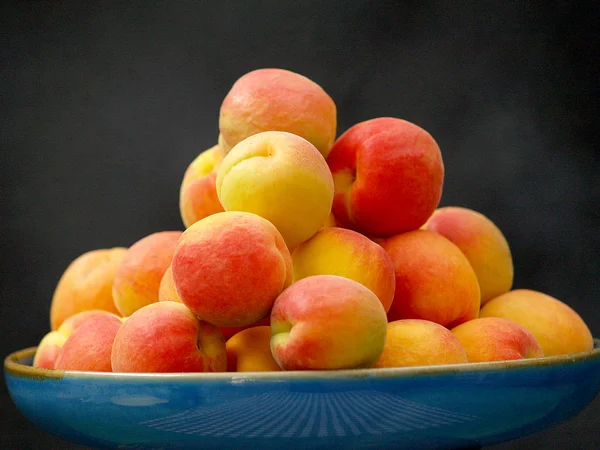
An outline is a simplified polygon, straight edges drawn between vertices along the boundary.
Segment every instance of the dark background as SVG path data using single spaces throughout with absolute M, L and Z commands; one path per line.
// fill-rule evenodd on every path
M 379 116 L 397 116 L 428 129 L 440 145 L 447 170 L 442 205 L 463 205 L 484 213 L 500 227 L 511 245 L 515 266 L 515 286 L 541 290 L 568 303 L 585 318 L 595 336 L 600 336 L 598 277 L 600 273 L 600 212 L 598 94 L 599 58 L 596 44 L 599 10 L 595 2 L 547 2 L 543 7 L 511 2 L 471 2 L 467 8 L 456 2 L 413 1 L 283 2 L 144 2 L 144 6 L 120 2 L 19 2 L 2 6 L 0 25 L 2 43 L 0 51 L 2 280 L 0 301 L 2 354 L 36 344 L 49 329 L 49 307 L 53 289 L 66 266 L 76 257 L 91 249 L 129 245 L 153 231 L 182 228 L 178 207 L 178 190 L 185 168 L 199 152 L 217 143 L 219 105 L 234 81 L 252 68 L 279 67 L 302 73 L 322 85 L 339 106 L 338 134 L 357 122 Z M 600 398 L 578 417 L 556 428 L 494 449 L 600 448 Z M 0 448 L 80 449 L 38 430 L 18 413 L 2 384 Z

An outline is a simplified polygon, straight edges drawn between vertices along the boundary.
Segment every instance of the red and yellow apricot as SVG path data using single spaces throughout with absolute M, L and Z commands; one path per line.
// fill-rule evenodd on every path
M 388 314 L 389 322 L 404 319 L 419 319 L 432 321 L 447 327 L 452 327 L 477 317 L 480 306 L 480 292 L 476 275 L 467 258 L 455 244 L 439 234 L 424 230 L 416 230 L 394 236 L 380 243 L 390 256 L 394 266 L 396 282 L 394 299 Z
M 172 268 L 170 265 L 162 278 L 159 290 L 159 301 L 173 301 L 182 303 L 181 299 L 178 294 L 175 285 L 172 274 Z M 219 326 L 224 338 L 227 340 L 237 333 L 250 327 L 263 326 L 268 326 L 270 323 L 270 317 L 268 316 L 255 323 L 249 325 L 238 327 L 227 327 Z
M 223 156 L 221 149 L 217 145 L 199 154 L 190 164 L 186 170 L 180 187 L 179 204 L 179 208 L 183 223 L 186 228 L 201 219 L 215 213 L 224 211 L 216 193 L 216 173 Z
M 181 301 L 203 320 L 219 326 L 234 327 L 251 325 L 268 316 L 276 297 L 292 282 L 292 265 L 291 256 L 280 233 L 271 222 L 255 214 L 244 212 L 225 212 L 212 215 L 195 223 L 184 232 L 176 247 L 172 262 L 172 276 Z
M 451 330 L 465 348 L 469 362 L 484 362 L 514 360 L 542 357 L 544 353 L 540 345 L 532 334 L 517 323 L 505 319 L 493 317 L 475 318 L 458 326 Z
M 222 102 L 219 118 L 220 141 L 226 152 L 244 139 L 255 134 L 266 131 L 285 131 L 302 137 L 315 146 L 325 158 L 334 143 L 337 124 L 337 110 L 334 102 L 321 86 L 304 76 L 291 71 L 275 68 L 265 68 L 252 71 L 239 78 L 233 85 Z
M 594 344 L 592 335 L 587 325 L 578 313 L 565 303 L 549 295 L 531 289 L 517 289 L 501 295 L 487 302 L 481 309 L 479 317 L 498 317 L 512 321 L 522 326 L 534 336 L 543 350 L 545 356 L 553 356 L 581 352 L 591 350 Z
M 166 301 L 149 304 L 137 310 L 125 320 L 115 337 L 112 349 L 111 361 L 113 372 L 163 373 L 168 372 L 225 372 L 227 365 L 227 360 L 225 348 L 225 341 L 218 327 L 200 320 L 184 305 L 177 302 Z
M 271 313 L 271 351 L 279 366 L 285 370 L 314 370 L 345 369 L 371 367 L 379 357 L 384 347 L 387 327 L 387 318 L 381 302 L 374 293 L 360 283 L 343 277 L 332 275 L 315 275 L 297 281 L 284 291 L 276 300 Z
M 333 199 L 333 179 L 326 162 L 313 145 L 304 139 L 291 133 L 271 131 L 256 134 L 238 143 L 222 161 L 217 174 L 216 186 L 219 199 L 226 211 L 243 211 L 257 214 L 273 223 L 281 233 L 290 249 L 314 235 L 325 223 L 330 213 Z
M 338 275 L 354 280 L 364 285 L 376 294 L 380 300 L 386 312 L 390 309 L 394 296 L 395 286 L 394 266 L 389 256 L 382 247 L 363 235 L 354 231 L 337 227 L 329 227 L 321 230 L 308 240 L 296 247 L 292 254 L 294 281 L 314 275 Z
M 121 318 L 112 314 L 101 314 L 89 318 L 79 325 L 66 340 L 56 361 L 55 369 L 62 370 L 93 371 L 112 372 L 111 359 L 112 347 L 115 337 L 123 322 Z
M 491 299 L 509 291 L 512 287 L 514 270 L 511 252 L 507 241 L 504 235 L 494 222 L 479 212 L 467 208 L 447 206 L 437 209 L 422 228 L 442 235 L 458 246 L 468 259 L 477 276 L 480 288 L 482 305 Z
M 273 357 L 270 347 L 271 334 L 271 330 L 270 326 L 257 326 L 245 329 L 235 334 L 226 342 L 227 362 L 227 372 L 253 372 L 280 371 L 281 369 Z
M 353 229 L 369 236 L 386 237 L 417 229 L 423 225 L 437 207 L 441 198 L 444 175 L 444 167 L 439 146 L 429 133 L 415 124 L 396 118 L 382 117 L 361 122 L 351 127 L 337 139 L 327 159 L 335 184 L 335 193 L 333 209 L 336 218 L 343 227 Z
M 37 347 L 33 362 L 33 367 L 54 368 L 56 362 L 64 344 L 71 334 L 82 324 L 91 318 L 101 315 L 109 315 L 119 318 L 118 315 L 102 310 L 87 310 L 75 314 L 67 318 L 56 330 L 48 332 L 41 340 Z
M 157 302 L 160 284 L 165 272 L 171 263 L 176 244 L 182 233 L 181 231 L 162 231 L 148 235 L 134 243 L 128 250 L 116 273 L 112 289 L 115 304 L 121 316 L 129 316 L 138 309 L 148 304 Z
M 92 250 L 83 254 L 72 261 L 62 275 L 55 289 L 50 308 L 50 315 L 51 329 L 56 330 L 69 317 L 83 311 L 98 309 L 118 314 L 119 312 L 114 302 L 112 292 L 114 279 L 118 268 L 125 257 L 127 249 L 122 247 L 114 247 L 116 248 Z
M 446 328 L 434 322 L 416 319 L 406 319 L 388 322 L 387 334 L 383 352 L 374 366 L 375 368 L 421 366 L 468 363 L 467 355 L 460 341 Z
M 53 369 L 54 367 L 66 340 L 67 340 L 67 336 L 57 331 L 50 331 L 43 336 L 38 345 L 32 363 L 33 367 Z

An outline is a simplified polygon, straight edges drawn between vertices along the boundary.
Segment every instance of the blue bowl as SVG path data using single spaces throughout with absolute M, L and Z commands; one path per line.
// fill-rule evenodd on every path
M 4 359 L 5 378 L 12 399 L 25 416 L 40 428 L 75 443 L 101 448 L 137 449 L 150 448 L 365 448 L 442 449 L 479 447 L 523 437 L 571 418 L 591 402 L 600 391 L 600 340 L 595 340 L 595 350 L 571 355 L 517 361 L 405 368 L 302 372 L 187 374 L 123 374 L 48 370 L 31 367 L 35 347 L 15 352 Z

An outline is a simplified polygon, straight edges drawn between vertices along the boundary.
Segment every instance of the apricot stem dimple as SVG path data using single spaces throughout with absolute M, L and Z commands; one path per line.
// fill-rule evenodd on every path
M 291 322 L 287 321 L 272 321 L 271 324 L 272 335 L 274 336 L 278 334 L 285 333 L 289 334 L 293 328 L 293 324 Z

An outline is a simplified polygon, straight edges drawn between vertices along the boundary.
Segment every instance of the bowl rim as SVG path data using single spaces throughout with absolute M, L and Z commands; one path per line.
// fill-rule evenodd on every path
M 38 368 L 19 362 L 34 355 L 38 347 L 30 347 L 10 353 L 4 360 L 4 372 L 12 376 L 40 380 L 60 380 L 65 378 L 86 380 L 93 379 L 109 381 L 161 381 L 224 381 L 233 382 L 256 381 L 335 380 L 361 380 L 371 378 L 400 378 L 424 376 L 490 372 L 575 364 L 592 360 L 600 360 L 600 338 L 594 338 L 594 348 L 587 351 L 563 355 L 507 361 L 404 367 L 331 370 L 263 372 L 223 372 L 203 373 L 199 372 L 155 373 L 133 373 L 81 371 Z

